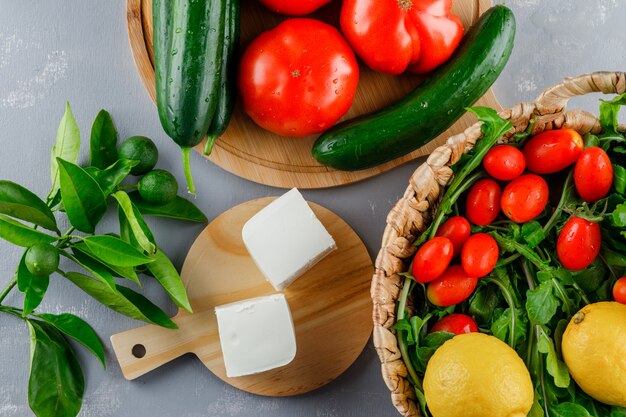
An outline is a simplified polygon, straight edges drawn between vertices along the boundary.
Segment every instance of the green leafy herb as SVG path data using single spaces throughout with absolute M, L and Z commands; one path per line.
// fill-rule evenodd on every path
M 40 198 L 30 191 L 18 184 L 8 181 L 0 180 L 0 213 L 22 220 L 26 221 L 58 233 L 58 230 L 55 217 L 50 209 Z
M 137 191 L 129 194 L 132 201 L 142 214 L 152 216 L 164 217 L 181 220 L 202 223 L 207 222 L 206 216 L 190 201 L 178 196 L 172 202 L 162 205 L 154 205 L 143 200 Z
M 93 123 L 91 131 L 90 142 L 90 165 L 100 169 L 105 169 L 114 163 L 118 160 L 117 143 L 118 140 L 116 128 L 110 115 L 106 110 L 100 110 Z
M 615 188 L 616 192 L 622 195 L 626 195 L 626 169 L 620 165 L 613 163 L 614 176 L 614 180 L 613 184 Z
M 521 229 L 521 234 L 525 241 L 529 246 L 532 249 L 536 248 L 545 238 L 545 234 L 542 226 L 536 221 L 532 221 L 524 224 Z
M 53 197 L 59 189 L 60 185 L 60 173 L 58 165 L 58 158 L 75 164 L 78 160 L 80 145 L 80 136 L 79 129 L 71 110 L 69 103 L 66 103 L 65 113 L 61 120 L 58 128 L 55 146 L 51 149 L 51 160 L 50 164 L 52 188 L 49 194 L 49 198 Z
M 546 281 L 541 283 L 538 287 L 533 290 L 528 290 L 527 294 L 526 309 L 530 321 L 534 324 L 547 324 L 555 314 L 559 306 L 559 302 L 554 293 L 552 281 Z
M 550 417 L 591 417 L 588 411 L 583 407 L 575 403 L 564 402 L 557 405 L 551 410 Z
M 548 336 L 544 330 L 540 330 L 538 338 L 537 345 L 539 352 L 546 354 L 546 369 L 550 375 L 554 378 L 554 382 L 557 387 L 566 388 L 570 386 L 570 376 L 566 365 L 558 356 L 553 343 L 552 339 Z

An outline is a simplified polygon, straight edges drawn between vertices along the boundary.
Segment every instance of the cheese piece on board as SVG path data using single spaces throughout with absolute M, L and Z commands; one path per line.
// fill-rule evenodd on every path
M 316 216 L 298 190 L 294 188 L 289 191 L 262 209 L 245 224 L 242 231 L 243 241 L 252 258 L 265 277 L 277 291 L 282 290 L 303 274 L 336 248 L 335 241 Z
M 296 352 L 296 344 L 295 331 L 290 309 L 285 296 L 280 294 L 273 295 L 245 300 L 216 307 L 215 311 L 217 318 L 219 335 L 227 376 L 234 377 L 256 374 L 286 365 L 294 359 Z

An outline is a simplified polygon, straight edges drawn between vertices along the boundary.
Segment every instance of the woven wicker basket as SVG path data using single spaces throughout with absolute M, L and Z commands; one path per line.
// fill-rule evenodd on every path
M 393 404 L 402 415 L 408 417 L 421 417 L 413 388 L 407 379 L 407 370 L 402 360 L 394 330 L 396 302 L 405 279 L 398 274 L 406 271 L 411 257 L 417 251 L 412 242 L 427 228 L 437 208 L 438 202 L 452 176 L 451 166 L 481 138 L 480 123 L 476 123 L 460 134 L 450 137 L 445 144 L 435 149 L 424 164 L 420 165 L 410 178 L 409 184 L 403 196 L 392 209 L 388 215 L 381 248 L 376 261 L 371 290 L 373 302 L 374 344 L 382 364 L 382 375 L 390 391 Z M 582 134 L 600 132 L 601 128 L 597 117 L 591 113 L 579 110 L 565 111 L 569 98 L 596 92 L 608 94 L 621 94 L 626 92 L 626 72 L 597 72 L 573 78 L 568 78 L 562 84 L 546 89 L 533 103 L 521 103 L 500 113 L 501 117 L 509 120 L 514 127 L 502 140 L 506 143 L 514 134 L 526 131 L 531 119 L 535 120 L 531 133 L 536 134 L 546 130 L 561 128 L 571 128 Z

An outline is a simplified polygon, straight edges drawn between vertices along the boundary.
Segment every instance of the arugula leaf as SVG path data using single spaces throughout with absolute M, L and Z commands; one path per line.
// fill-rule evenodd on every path
M 589 294 L 593 293 L 598 290 L 604 281 L 605 281 L 609 271 L 604 262 L 597 258 L 590 266 L 580 271 L 572 272 L 573 281 L 584 291 Z M 608 263 L 617 266 L 614 262 L 612 264 L 613 259 L 606 255 L 607 251 L 604 251 L 605 257 Z M 624 261 L 624 267 L 626 267 L 626 258 L 622 258 Z
M 613 162 L 614 178 L 613 185 L 614 185 L 616 192 L 622 195 L 626 195 L 626 168 L 623 167 Z
M 0 212 L 9 216 L 32 223 L 58 233 L 59 231 L 57 227 L 56 220 L 51 210 L 40 198 L 30 191 L 20 185 L 10 181 L 0 180 Z
M 104 169 L 114 163 L 118 158 L 117 144 L 118 138 L 117 131 L 109 113 L 104 110 L 100 110 L 93 123 L 91 131 L 90 142 L 90 165 L 97 168 Z
M 621 106 L 626 104 L 626 94 L 622 94 L 609 101 L 601 100 L 600 109 L 600 117 L 599 115 L 600 124 L 605 132 L 605 135 L 619 135 L 618 128 L 619 124 L 618 115 Z
M 69 103 L 66 103 L 66 109 L 58 128 L 55 145 L 51 151 L 51 159 L 50 166 L 52 187 L 48 198 L 52 198 L 59 189 L 60 185 L 60 175 L 58 163 L 58 158 L 76 164 L 78 160 L 80 145 L 80 136 L 79 129 L 71 110 Z
M 79 166 L 58 158 L 60 184 L 62 200 L 70 223 L 78 230 L 87 233 L 94 233 L 96 226 L 106 212 L 107 207 L 105 197 L 98 183 L 83 169 Z
M 127 193 L 123 191 L 118 191 L 111 195 L 117 200 L 119 208 L 118 215 L 120 222 L 120 227 L 122 226 L 122 222 L 126 222 L 132 233 L 139 247 L 150 254 L 154 254 L 157 249 L 155 242 L 154 237 L 142 218 L 141 215 L 131 201 Z
M 94 235 L 83 238 L 83 242 L 96 257 L 108 264 L 125 267 L 131 267 L 145 264 L 155 260 L 145 255 L 126 242 L 116 237 L 107 235 Z
M 0 238 L 21 247 L 30 247 L 40 243 L 45 243 L 49 244 L 55 241 L 55 238 L 26 226 L 4 215 L 0 214 Z
M 133 192 L 128 194 L 133 203 L 143 215 L 163 217 L 187 221 L 204 223 L 208 221 L 205 215 L 190 201 L 177 195 L 172 202 L 162 205 L 156 205 L 149 203 L 142 199 L 138 192 Z
M 565 402 L 557 405 L 550 410 L 551 417 L 592 417 L 587 410 L 579 404 L 567 402 Z
M 551 280 L 543 282 L 533 290 L 528 290 L 526 294 L 527 298 L 525 306 L 531 323 L 536 324 L 547 324 L 555 314 L 560 304 L 558 300 L 553 293 L 553 284 Z
M 608 417 L 626 417 L 626 408 L 618 407 L 615 406 L 611 408 L 610 416 Z
M 588 133 L 583 136 L 584 144 L 585 148 L 586 148 L 594 146 L 600 146 L 600 142 L 598 137 L 596 135 L 589 133 Z
M 106 368 L 105 361 L 104 349 L 102 344 L 96 333 L 90 325 L 80 318 L 74 315 L 67 313 L 57 315 L 49 314 L 38 314 L 37 316 L 53 326 L 62 333 L 72 338 L 81 344 L 96 356 L 99 360 L 104 368 Z
M 415 391 L 419 406 L 422 413 L 422 417 L 430 417 L 430 413 L 428 412 L 427 407 L 425 396 L 423 392 L 416 387 L 415 387 L 414 391 Z
M 392 327 L 397 333 L 402 335 L 405 339 L 408 346 L 412 346 L 416 343 L 416 339 L 414 336 L 410 322 L 405 318 L 397 321 Z
M 537 347 L 540 353 L 546 354 L 546 369 L 550 375 L 554 378 L 555 385 L 560 388 L 566 388 L 570 386 L 570 376 L 567 367 L 557 354 L 552 340 L 542 328 L 538 333 Z
M 27 320 L 31 340 L 30 373 L 28 391 L 28 399 L 30 407 L 35 414 L 40 417 L 75 417 L 80 410 L 84 391 L 84 376 L 80 365 L 70 345 L 56 328 L 42 321 L 36 320 Z
M 536 221 L 533 221 L 523 224 L 521 231 L 521 235 L 526 243 L 528 244 L 531 249 L 536 248 L 545 238 L 545 234 L 542 226 Z
M 454 333 L 443 331 L 429 333 L 424 339 L 422 345 L 416 348 L 417 368 L 419 372 L 425 372 L 427 366 L 430 359 L 437 349 L 447 341 L 451 339 L 455 336 Z
M 537 391 L 535 389 L 534 396 L 533 404 L 532 406 L 527 417 L 544 417 L 545 415 L 544 411 L 539 401 L 540 397 Z
M 626 204 L 618 204 L 615 208 L 611 216 L 613 221 L 616 226 L 621 227 L 626 227 Z
M 496 308 L 499 302 L 498 294 L 496 290 L 493 286 L 481 284 L 483 280 L 479 281 L 479 286 L 470 299 L 469 304 L 469 314 L 475 317 L 479 323 L 484 324 L 488 323 L 493 315 Z
M 493 317 L 497 317 L 492 324 L 491 327 L 492 334 L 499 339 L 508 344 L 512 344 L 511 348 L 515 348 L 521 341 L 526 339 L 528 328 L 528 322 L 521 309 L 515 309 L 513 316 L 514 320 L 512 320 L 512 310 L 509 308 L 505 308 L 499 316 L 495 312 Z M 513 330 L 512 342 L 509 340 L 509 336 Z
M 115 189 L 130 173 L 131 169 L 140 162 L 136 160 L 120 160 L 103 170 L 93 167 L 88 167 L 84 169 L 98 184 L 102 190 L 104 195 L 107 196 L 111 194 Z
M 25 317 L 32 313 L 40 304 L 47 290 L 49 283 L 49 277 L 46 276 L 40 277 L 33 274 L 27 269 L 25 261 L 26 255 L 26 251 L 25 251 L 20 261 L 17 271 L 17 284 L 20 292 L 24 293 L 24 305 L 22 315 Z

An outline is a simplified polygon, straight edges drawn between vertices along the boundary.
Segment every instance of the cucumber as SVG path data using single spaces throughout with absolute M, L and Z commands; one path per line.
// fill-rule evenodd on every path
M 510 9 L 502 5 L 497 5 L 485 12 L 467 33 L 451 59 L 436 70 L 432 77 L 399 101 L 380 111 L 338 124 L 320 136 L 313 146 L 312 154 L 320 163 L 337 169 L 350 171 L 368 168 L 384 163 L 404 155 L 424 145 L 442 133 L 464 114 L 466 107 L 470 106 L 486 93 L 505 67 L 512 50 L 515 36 L 515 19 Z
M 181 147 L 183 154 L 183 161 L 189 192 L 194 194 L 195 188 L 190 169 L 190 149 L 202 141 L 216 111 L 222 64 L 222 40 L 224 36 L 226 9 L 226 0 L 155 0 L 154 25 L 154 40 L 157 106 L 161 123 L 166 133 Z
M 221 81 L 218 94 L 218 101 L 216 110 L 207 133 L 207 139 L 204 151 L 204 155 L 210 155 L 216 139 L 223 134 L 229 123 L 233 110 L 237 93 L 237 52 L 239 44 L 240 32 L 240 0 L 226 0 L 226 19 L 222 55 Z

